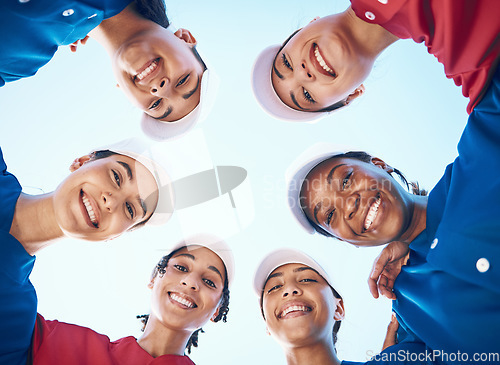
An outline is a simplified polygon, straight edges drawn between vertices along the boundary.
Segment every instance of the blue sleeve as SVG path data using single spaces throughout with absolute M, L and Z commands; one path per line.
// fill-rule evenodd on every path
M 16 203 L 20 193 L 21 188 L 15 177 L 6 171 L 6 166 L 0 149 L 0 198 L 2 202 L 0 213 L 0 365 L 12 365 L 25 364 L 27 355 L 31 344 L 31 339 L 35 323 L 37 306 L 36 293 L 29 279 L 36 257 L 29 255 L 19 241 L 9 234 Z

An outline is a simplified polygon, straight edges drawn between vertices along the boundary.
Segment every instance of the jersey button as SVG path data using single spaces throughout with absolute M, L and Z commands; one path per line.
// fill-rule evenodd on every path
M 375 15 L 372 12 L 368 11 L 366 12 L 365 13 L 365 17 L 370 20 L 374 20 L 375 19 Z
M 63 11 L 62 15 L 66 17 L 69 16 L 73 15 L 74 14 L 74 10 L 72 9 L 67 9 Z
M 435 237 L 430 246 L 431 249 L 433 249 L 437 246 L 438 242 L 438 239 L 436 238 Z
M 476 263 L 476 267 L 479 272 L 483 273 L 489 270 L 490 265 L 489 261 L 485 258 L 480 258 Z

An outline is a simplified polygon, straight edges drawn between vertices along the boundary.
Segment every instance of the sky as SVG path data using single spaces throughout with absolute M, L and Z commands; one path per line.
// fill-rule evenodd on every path
M 344 298 L 346 315 L 338 336 L 337 352 L 342 360 L 363 361 L 380 350 L 391 315 L 391 301 L 384 298 L 376 300 L 370 296 L 366 282 L 373 260 L 382 248 L 356 248 L 335 240 L 308 234 L 296 224 L 286 205 L 285 171 L 300 153 L 317 142 L 338 144 L 369 152 L 402 171 L 411 180 L 417 180 L 423 188 L 430 189 L 437 183 L 445 168 L 456 156 L 456 146 L 467 119 L 466 100 L 453 82 L 444 76 L 443 67 L 422 45 L 409 40 L 397 41 L 381 54 L 365 84 L 366 94 L 344 110 L 336 112 L 315 124 L 285 122 L 273 119 L 260 109 L 253 97 L 250 84 L 250 73 L 257 54 L 268 45 L 280 43 L 291 33 L 316 17 L 344 11 L 350 3 L 344 0 L 319 0 L 312 2 L 289 0 L 240 2 L 192 0 L 188 2 L 167 3 L 169 17 L 175 26 L 189 29 L 197 39 L 199 51 L 220 79 L 219 91 L 211 115 L 184 138 L 160 145 L 172 171 L 180 177 L 220 166 L 238 166 L 247 170 L 247 179 L 233 192 L 234 208 L 227 194 L 198 206 L 177 212 L 165 226 L 140 229 L 103 244 L 64 239 L 40 251 L 31 277 L 39 298 L 38 311 L 46 318 L 87 326 L 116 340 L 127 335 L 140 337 L 140 324 L 134 315 L 148 313 L 150 295 L 147 286 L 149 275 L 156 262 L 176 241 L 197 230 L 207 230 L 224 237 L 233 249 L 236 267 L 227 323 L 208 324 L 191 356 L 197 364 L 286 364 L 281 348 L 266 332 L 257 299 L 252 289 L 253 273 L 261 258 L 274 249 L 287 246 L 300 249 L 319 259 L 336 283 Z M 107 54 L 93 39 L 75 53 L 64 47 L 33 77 L 11 83 L 0 89 L 0 143 L 9 171 L 16 175 L 26 193 L 38 194 L 52 191 L 69 172 L 68 167 L 73 160 L 99 146 L 141 134 L 139 123 L 140 112 L 131 105 L 116 86 Z

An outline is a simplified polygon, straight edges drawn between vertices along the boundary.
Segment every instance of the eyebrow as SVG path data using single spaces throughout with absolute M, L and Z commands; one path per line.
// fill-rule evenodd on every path
M 220 277 L 223 282 L 224 280 L 221 273 L 220 272 L 215 266 L 210 266 L 212 265 L 208 266 L 208 269 L 216 273 L 220 276 Z M 174 257 L 184 256 L 189 258 L 194 261 L 195 261 L 195 256 L 191 254 L 186 253 L 182 253 L 177 255 Z
M 311 271 L 315 272 L 317 271 L 311 268 L 312 267 L 305 266 L 303 267 L 299 267 L 294 269 L 293 271 L 294 273 L 301 272 L 308 270 L 313 270 Z M 277 272 L 268 276 L 268 277 L 265 284 L 271 279 L 277 277 L 281 277 L 283 276 L 283 272 Z
M 195 87 L 189 92 L 183 95 L 182 97 L 187 100 L 188 99 L 198 90 L 200 83 L 200 77 L 198 77 L 198 80 Z
M 342 166 L 344 166 L 347 164 L 340 164 L 332 168 L 327 176 L 327 178 L 326 179 L 328 184 L 332 184 L 331 183 L 333 176 L 334 173 L 336 169 Z
M 281 79 L 284 79 L 284 77 L 277 69 L 275 64 L 278 56 L 279 54 L 279 52 L 278 52 L 273 62 L 273 69 L 276 75 L 277 76 Z
M 304 108 L 300 105 L 299 105 L 297 100 L 296 99 L 295 94 L 292 92 L 290 92 L 290 96 L 293 103 L 300 109 L 306 111 L 311 109 Z
M 158 117 L 156 117 L 150 116 L 153 118 L 157 120 L 161 120 L 165 118 L 172 113 L 173 109 L 172 106 L 169 106 L 164 114 Z
M 132 181 L 134 177 L 132 173 L 132 171 L 129 165 L 129 164 L 126 163 L 122 161 L 117 161 L 117 163 L 118 163 L 125 168 L 129 181 Z M 137 194 L 136 199 L 141 207 L 143 212 L 142 218 L 144 218 L 148 211 L 147 206 L 144 200 L 138 195 Z
M 321 224 L 319 221 L 317 217 L 317 213 L 318 213 L 322 205 L 322 204 L 320 201 L 315 207 L 313 213 L 315 219 L 318 225 L 322 225 Z

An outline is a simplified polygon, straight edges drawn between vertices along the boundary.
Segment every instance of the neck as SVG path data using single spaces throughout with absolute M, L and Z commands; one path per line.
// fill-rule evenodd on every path
M 363 53 L 364 55 L 374 59 L 378 57 L 380 53 L 386 49 L 390 45 L 400 39 L 379 25 L 368 23 L 359 18 L 354 12 L 350 6 L 344 13 L 339 14 L 339 16 L 345 25 L 347 33 L 350 35 L 349 40 L 354 43 L 357 51 Z
M 100 25 L 93 29 L 89 34 L 90 37 L 94 39 L 105 48 L 109 55 L 112 56 L 124 43 L 135 35 L 143 32 L 149 29 L 154 23 L 144 18 L 136 12 L 134 3 L 132 3 L 118 14 L 101 22 Z
M 426 227 L 426 214 L 427 208 L 428 196 L 412 195 L 413 210 L 410 222 L 407 228 L 400 238 L 399 241 L 410 244 Z
M 159 320 L 152 315 L 150 315 L 144 333 L 138 341 L 139 346 L 155 358 L 166 354 L 183 355 L 192 332 L 188 331 L 170 329 L 161 324 Z
M 307 346 L 290 348 L 286 350 L 286 355 L 287 365 L 315 365 L 319 364 L 324 365 L 340 365 L 341 361 L 339 360 L 335 351 L 335 348 L 332 342 L 319 342 Z
M 34 255 L 39 250 L 53 243 L 64 235 L 56 221 L 52 198 L 53 193 L 33 196 L 21 193 L 16 205 L 14 216 L 10 232 L 23 246 L 30 255 Z

